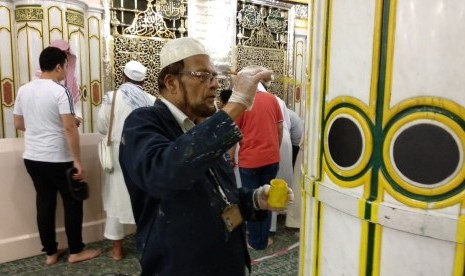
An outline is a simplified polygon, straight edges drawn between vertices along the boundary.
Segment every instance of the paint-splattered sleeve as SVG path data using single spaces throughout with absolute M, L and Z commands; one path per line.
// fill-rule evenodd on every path
M 159 109 L 153 107 L 136 109 L 126 120 L 120 147 L 120 163 L 126 178 L 141 189 L 153 196 L 158 197 L 170 191 L 190 189 L 199 178 L 204 177 L 208 169 L 232 146 L 242 139 L 242 135 L 238 127 L 224 111 L 219 111 L 207 120 L 196 126 L 187 133 L 183 133 L 173 118 L 161 113 Z

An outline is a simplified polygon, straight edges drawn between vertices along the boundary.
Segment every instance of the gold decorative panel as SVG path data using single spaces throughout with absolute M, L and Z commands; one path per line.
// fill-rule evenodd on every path
M 153 95 L 158 96 L 158 87 L 157 80 L 160 69 L 160 65 L 159 52 L 168 39 L 186 36 L 188 31 L 186 23 L 187 15 L 187 1 L 183 0 L 165 1 L 167 0 L 157 1 L 150 0 L 144 1 L 118 1 L 114 0 L 110 6 L 111 16 L 110 23 L 114 40 L 113 57 L 113 63 L 114 87 L 118 87 L 121 84 L 124 65 L 131 60 L 136 60 L 145 65 L 148 69 L 147 78 L 144 84 L 145 90 Z
M 255 47 L 273 48 L 286 50 L 287 46 L 287 31 L 288 11 L 274 7 L 268 6 L 250 4 L 242 3 L 238 3 L 237 22 L 237 44 Z
M 37 5 L 31 5 L 29 6 L 17 6 L 15 12 L 15 20 L 18 21 L 41 20 L 45 19 L 44 18 L 43 10 L 41 6 Z
M 276 78 L 268 89 L 273 93 L 286 101 L 287 95 L 287 86 L 283 83 L 283 79 L 287 76 L 286 64 L 286 53 L 288 49 L 288 35 L 289 21 L 288 17 L 289 11 L 278 6 L 273 6 L 262 1 L 248 1 L 240 0 L 237 7 L 236 50 L 236 59 L 237 69 L 239 70 L 249 65 L 260 65 L 268 68 L 274 71 Z
M 281 49 L 273 49 L 261 48 L 238 45 L 237 48 L 237 69 L 239 70 L 249 65 L 260 65 L 270 69 L 274 71 L 276 78 L 272 83 L 269 89 L 273 93 L 283 99 L 287 98 L 286 97 L 282 77 L 285 72 L 285 51 Z
M 115 36 L 114 41 L 114 63 L 115 87 L 117 87 L 121 84 L 124 65 L 131 60 L 136 60 L 140 62 L 148 68 L 147 77 L 144 84 L 144 90 L 153 95 L 158 96 L 158 86 L 157 81 L 160 65 L 159 52 L 167 40 L 163 40 L 152 38 L 133 37 L 125 36 Z
M 149 5 L 146 11 L 137 14 L 132 25 L 123 30 L 123 34 L 153 37 L 171 38 L 174 39 L 175 37 L 175 33 L 167 27 L 165 22 L 161 14 L 154 11 L 151 5 Z
M 155 3 L 156 11 L 159 13 L 165 18 L 169 19 L 170 20 L 177 20 L 185 16 L 187 9 L 185 5 L 184 1 L 169 0 L 160 0 Z
M 66 21 L 70 24 L 82 27 L 84 27 L 84 14 L 81 12 L 69 9 L 66 12 Z
M 188 0 L 146 0 L 112 0 L 110 4 L 110 15 L 109 22 L 113 40 L 112 57 L 113 89 L 121 83 L 123 64 L 132 59 L 137 60 L 147 66 L 150 73 L 145 85 L 148 92 L 157 96 L 157 78 L 159 70 L 159 53 L 166 40 L 188 36 Z M 291 75 L 292 57 L 288 52 L 293 50 L 292 40 L 288 34 L 293 25 L 289 18 L 294 16 L 291 10 L 294 5 L 272 1 L 251 1 L 239 0 L 232 8 L 236 7 L 236 11 L 230 11 L 236 18 L 236 34 L 228 32 L 220 35 L 230 36 L 232 41 L 236 40 L 236 46 L 230 62 L 239 70 L 248 64 L 262 65 L 273 69 L 277 78 L 272 84 L 269 90 L 286 100 L 288 90 L 293 89 L 282 80 Z M 189 1 L 189 7 L 198 13 L 200 8 L 206 9 L 215 5 L 209 5 L 207 0 Z M 232 81 L 228 78 L 220 78 L 220 89 L 229 88 Z M 206 22 L 214 18 L 213 13 L 202 11 L 202 19 Z M 196 20 L 189 21 L 192 30 L 196 30 Z M 194 36 L 202 36 L 202 32 L 198 31 Z M 220 64 L 229 62 L 221 60 Z
M 171 38 L 187 36 L 187 28 L 186 24 L 187 14 L 187 0 L 162 0 L 156 1 L 152 0 L 142 1 L 125 1 L 113 0 L 110 7 L 111 15 L 111 19 L 110 23 L 112 28 L 112 35 L 123 34 L 130 34 L 142 36 L 154 37 Z
M 1 102 L 3 106 L 8 107 L 9 107 L 13 106 L 14 102 L 14 84 L 12 79 L 11 79 L 6 78 L 1 81 L 1 90 L 0 88 L 1 96 Z
M 80 133 L 93 133 L 99 107 L 103 90 L 103 78 L 110 79 L 110 74 L 104 74 L 102 68 L 104 63 L 109 64 L 111 58 L 102 51 L 103 39 L 107 37 L 107 28 L 101 28 L 101 21 L 105 19 L 103 1 L 94 1 L 96 5 L 87 6 L 88 1 L 62 0 L 44 1 L 40 0 L 0 1 L 0 39 L 2 43 L 0 49 L 0 138 L 13 138 L 20 137 L 24 135 L 14 127 L 13 114 L 14 104 L 18 87 L 27 83 L 37 78 L 36 73 L 41 69 L 38 60 L 41 53 L 53 40 L 62 39 L 70 44 L 71 49 L 76 56 L 75 78 L 81 94 L 79 106 L 83 119 L 82 123 L 79 128 Z

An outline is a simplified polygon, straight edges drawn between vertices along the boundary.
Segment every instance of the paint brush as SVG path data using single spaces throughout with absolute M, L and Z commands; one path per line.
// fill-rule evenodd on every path
M 230 76 L 237 75 L 238 73 L 238 72 L 228 70 L 230 71 L 223 71 L 218 73 L 218 76 L 221 78 L 225 78 Z M 286 77 L 273 73 L 271 76 L 271 80 L 274 81 L 280 81 L 288 79 L 288 77 Z

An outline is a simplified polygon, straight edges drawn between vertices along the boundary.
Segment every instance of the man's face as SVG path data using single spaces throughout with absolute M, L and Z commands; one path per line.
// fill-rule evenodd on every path
M 214 102 L 216 97 L 216 92 L 219 86 L 218 82 L 215 76 L 217 74 L 212 63 L 207 55 L 197 55 L 184 59 L 184 69 L 178 76 L 178 83 L 179 83 L 176 100 L 176 105 L 194 122 L 200 119 L 208 117 L 214 114 L 216 110 Z

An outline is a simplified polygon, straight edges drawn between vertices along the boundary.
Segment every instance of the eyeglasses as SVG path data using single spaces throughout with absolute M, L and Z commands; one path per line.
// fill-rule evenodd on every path
M 198 78 L 202 83 L 207 81 L 208 79 L 209 83 L 210 83 L 218 79 L 218 75 L 215 71 L 215 73 L 207 72 L 186 71 L 182 71 L 177 73 L 177 74 L 182 75 L 186 75 Z

